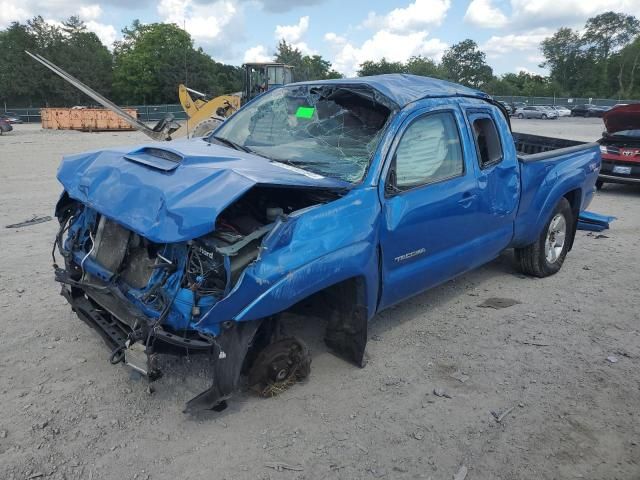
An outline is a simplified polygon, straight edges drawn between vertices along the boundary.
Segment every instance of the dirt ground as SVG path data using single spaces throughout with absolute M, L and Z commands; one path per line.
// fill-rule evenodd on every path
M 465 465 L 468 479 L 640 479 L 640 312 L 638 305 L 640 278 L 640 188 L 610 185 L 598 193 L 590 209 L 619 217 L 604 235 L 580 232 L 561 272 L 547 279 L 526 278 L 516 271 L 509 251 L 488 265 L 379 314 L 370 326 L 367 368 L 358 369 L 328 353 L 321 340 L 322 328 L 319 318 L 290 317 L 290 322 L 310 344 L 313 356 L 311 379 L 274 398 L 260 399 L 247 392 L 240 393 L 225 412 L 188 416 L 180 412 L 184 402 L 208 386 L 204 364 L 198 359 L 163 359 L 167 372 L 149 395 L 146 381 L 132 377 L 126 367 L 109 365 L 107 349 L 97 335 L 74 316 L 54 283 L 50 253 L 56 226 L 54 221 L 14 230 L 4 226 L 40 215 L 50 215 L 61 189 L 54 176 L 62 154 L 144 141 L 139 133 L 89 133 L 44 131 L 27 124 L 0 139 L 0 480 L 19 479 L 398 479 L 451 479 Z M 556 121 L 514 121 L 514 130 L 591 140 L 598 137 L 602 127 L 598 119 L 563 119 Z M 477 306 L 489 297 L 511 298 L 521 303 L 497 310 Z M 272 462 L 284 462 L 296 470 L 276 470 Z M 433 389 L 444 389 L 451 398 L 436 396 Z M 492 412 L 505 416 L 498 422 Z

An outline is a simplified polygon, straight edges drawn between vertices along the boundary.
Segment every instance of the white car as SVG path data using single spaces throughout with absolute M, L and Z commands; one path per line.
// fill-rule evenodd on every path
M 558 114 L 552 109 L 540 106 L 528 106 L 515 111 L 515 116 L 520 119 L 527 119 L 531 118 L 538 119 L 558 119 Z
M 566 117 L 571 116 L 571 110 L 564 106 L 554 105 L 549 107 L 556 111 L 559 117 Z

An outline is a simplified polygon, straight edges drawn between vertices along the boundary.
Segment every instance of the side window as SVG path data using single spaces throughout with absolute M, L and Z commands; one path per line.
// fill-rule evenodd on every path
M 452 177 L 462 175 L 464 171 L 464 164 L 459 134 L 453 114 L 445 112 L 428 115 L 417 119 L 405 130 L 395 153 L 395 185 L 397 189 L 403 190 Z
M 473 119 L 473 132 L 478 156 L 481 168 L 498 163 L 502 160 L 502 148 L 499 136 L 494 121 L 488 117 L 482 117 Z

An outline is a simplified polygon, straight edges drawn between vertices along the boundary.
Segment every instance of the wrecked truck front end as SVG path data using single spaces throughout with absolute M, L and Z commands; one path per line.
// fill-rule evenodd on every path
M 111 347 L 111 363 L 124 362 L 153 379 L 160 375 L 156 358 L 161 353 L 205 353 L 212 359 L 213 386 L 188 403 L 188 409 L 210 408 L 223 403 L 237 387 L 239 376 L 250 360 L 249 381 L 262 385 L 308 373 L 309 356 L 303 343 L 280 334 L 277 314 L 320 291 L 328 297 L 326 343 L 339 354 L 359 364 L 363 363 L 367 320 L 375 313 L 379 280 L 376 224 L 380 208 L 376 188 L 361 184 L 391 111 L 376 101 L 370 90 L 327 86 L 317 89 L 306 86 L 273 93 L 254 102 L 253 110 L 237 112 L 234 127 L 225 137 L 226 123 L 211 139 L 147 145 L 134 149 L 116 149 L 66 157 L 57 174 L 65 190 L 56 210 L 60 225 L 55 247 L 56 280 L 63 284 L 62 293 L 81 319 L 97 329 Z

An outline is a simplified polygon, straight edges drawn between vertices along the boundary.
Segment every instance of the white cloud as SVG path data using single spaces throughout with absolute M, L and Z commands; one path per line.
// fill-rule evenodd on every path
M 307 31 L 309 26 L 309 16 L 305 16 L 300 18 L 298 23 L 294 25 L 277 25 L 275 29 L 275 36 L 277 40 L 284 40 L 288 43 L 292 44 L 300 42 Z
M 303 39 L 308 30 L 309 24 L 309 16 L 305 16 L 300 18 L 297 24 L 293 25 L 278 25 L 276 26 L 274 35 L 277 41 L 284 40 L 292 47 L 299 50 L 304 54 L 311 55 L 317 53 L 312 49 L 311 49 Z
M 79 9 L 79 14 L 80 18 L 86 21 L 93 20 L 97 20 L 102 14 L 102 7 L 98 4 L 93 4 L 91 5 L 81 6 Z
M 464 17 L 464 21 L 472 25 L 484 28 L 499 28 L 505 26 L 508 22 L 506 15 L 492 4 L 492 0 L 472 0 L 468 7 Z
M 532 55 L 539 50 L 540 43 L 546 38 L 553 34 L 553 31 L 544 28 L 540 28 L 521 34 L 511 34 L 500 36 L 492 36 L 485 43 L 480 46 L 480 49 L 487 53 L 488 58 L 495 58 L 506 54 L 518 52 L 525 52 L 529 51 Z
M 243 62 L 246 63 L 253 63 L 251 62 L 260 63 L 269 62 L 273 60 L 273 56 L 267 54 L 267 50 L 265 46 L 261 45 L 257 45 L 248 49 L 244 54 Z
M 204 42 L 221 41 L 231 31 L 227 28 L 235 19 L 239 12 L 232 0 L 220 0 L 207 4 L 198 3 L 192 0 L 161 0 L 157 7 L 158 13 L 165 23 L 174 23 L 180 26 L 185 25 L 186 29 L 194 39 Z
M 368 60 L 378 61 L 383 57 L 390 61 L 405 61 L 412 56 L 421 55 L 440 60 L 448 45 L 437 38 L 427 39 L 428 35 L 426 31 L 410 33 L 402 35 L 385 30 L 380 30 L 358 47 L 348 42 L 344 43 L 342 37 L 330 35 L 328 39 L 325 34 L 325 39 L 333 42 L 336 52 L 333 59 L 333 67 L 338 71 L 350 76 L 354 76 L 360 64 Z
M 578 26 L 590 17 L 612 10 L 635 15 L 640 11 L 640 0 L 515 0 L 511 0 L 512 19 L 515 24 L 532 26 L 543 25 L 550 27 L 567 26 Z
M 11 22 L 18 21 L 24 21 L 28 19 L 32 16 L 31 13 L 24 8 L 17 6 L 15 0 L 0 0 L 0 28 L 4 28 L 8 26 Z
M 112 49 L 114 43 L 118 37 L 118 33 L 113 25 L 105 24 L 92 20 L 86 22 L 87 29 L 90 31 L 95 33 L 104 45 L 105 45 L 110 49 Z
M 332 44 L 337 45 L 342 45 L 346 43 L 347 39 L 344 37 L 337 34 L 333 32 L 329 32 L 324 35 L 324 40 Z
M 417 32 L 423 30 L 428 26 L 439 25 L 443 22 L 451 5 L 450 0 L 414 0 L 414 2 L 409 4 L 406 8 L 397 8 L 384 15 L 379 15 L 374 12 L 369 12 L 367 19 L 363 22 L 363 26 L 375 29 L 382 29 L 394 33 L 406 33 Z

